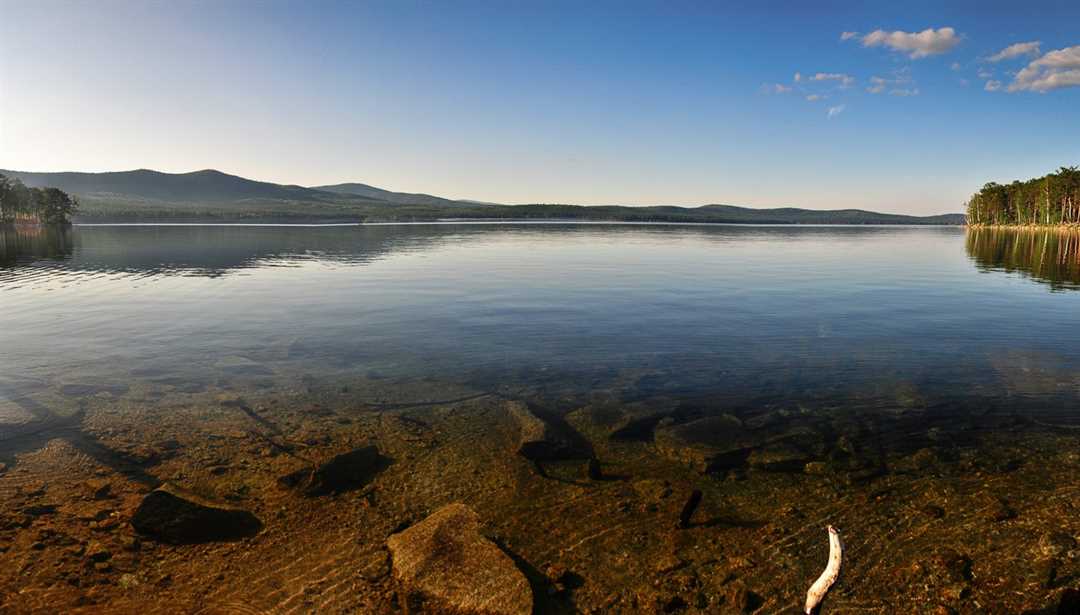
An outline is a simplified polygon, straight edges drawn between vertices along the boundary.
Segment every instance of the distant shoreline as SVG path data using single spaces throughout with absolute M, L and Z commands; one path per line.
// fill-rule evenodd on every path
M 76 220 L 72 225 L 80 227 L 200 226 L 275 227 L 350 227 L 373 226 L 472 225 L 595 225 L 645 226 L 722 226 L 755 227 L 922 227 L 954 228 L 966 226 L 962 224 L 902 222 L 846 223 L 739 222 L 687 221 L 662 221 L 583 219 L 489 218 L 448 218 L 427 220 L 371 220 L 367 221 L 267 219 L 252 220 L 236 219 L 145 220 L 120 219 L 112 220 Z

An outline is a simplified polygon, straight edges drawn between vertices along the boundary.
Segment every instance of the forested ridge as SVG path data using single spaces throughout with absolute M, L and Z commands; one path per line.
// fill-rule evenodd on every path
M 1080 224 L 1080 169 L 1075 166 L 1068 166 L 1043 176 L 1024 181 L 1016 180 L 1008 184 L 987 183 L 969 199 L 966 209 L 968 223 L 972 225 L 1041 225 Z
M 0 225 L 22 224 L 32 224 L 65 225 L 70 223 L 71 216 L 77 212 L 79 207 L 77 200 L 58 188 L 50 187 L 27 187 L 19 180 L 0 174 Z

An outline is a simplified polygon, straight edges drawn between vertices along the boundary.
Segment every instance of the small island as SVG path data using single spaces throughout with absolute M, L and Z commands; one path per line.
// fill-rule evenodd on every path
M 0 174 L 0 226 L 44 225 L 51 226 L 66 226 L 71 224 L 71 218 L 79 209 L 79 202 L 67 193 L 57 188 L 51 187 L 38 188 L 25 186 L 22 181 Z
M 967 218 L 969 226 L 1061 226 L 1080 227 L 1080 169 L 1076 166 L 1063 167 L 1056 172 L 1024 181 L 1016 180 L 1007 185 L 989 182 L 969 199 L 966 205 Z

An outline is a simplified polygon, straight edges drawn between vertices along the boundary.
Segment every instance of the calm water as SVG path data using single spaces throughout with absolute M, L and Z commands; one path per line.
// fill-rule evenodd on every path
M 1051 612 L 1080 577 L 1077 516 L 1080 373 L 1080 266 L 1077 235 L 932 228 L 676 226 L 535 224 L 326 227 L 109 226 L 0 233 L 0 612 L 54 612 L 72 605 L 177 604 L 219 602 L 231 611 L 395 612 L 385 537 L 451 501 L 465 501 L 532 567 L 557 559 L 584 581 L 570 593 L 536 589 L 538 612 L 725 612 L 732 590 L 751 588 L 762 613 L 793 612 L 825 560 L 825 523 L 845 532 L 844 573 L 827 600 L 830 612 L 924 612 L 942 602 L 964 612 Z M 252 510 L 267 529 L 243 544 L 189 548 L 133 543 L 135 503 L 164 480 Z M 281 479 L 360 443 L 376 443 L 387 464 L 362 493 L 310 499 L 282 487 Z M 574 447 L 566 459 L 533 465 L 515 452 L 525 406 Z M 674 523 L 694 489 L 701 501 L 695 523 Z M 111 550 L 108 565 L 79 558 L 100 540 Z M 680 564 L 658 572 L 674 551 Z
M 8 397 L 72 383 L 131 383 L 146 377 L 196 383 L 257 376 L 261 387 L 291 375 L 352 374 L 403 381 L 432 378 L 487 388 L 521 388 L 575 398 L 603 388 L 628 399 L 660 395 L 715 398 L 740 406 L 778 399 L 826 399 L 887 408 L 916 402 L 929 407 L 990 406 L 1071 422 L 1078 386 L 1080 293 L 1070 292 L 1078 280 L 1076 248 L 1070 241 L 1004 234 L 969 236 L 960 228 L 798 227 L 477 224 L 334 227 L 82 226 L 63 233 L 5 233 L 0 247 L 0 394 Z

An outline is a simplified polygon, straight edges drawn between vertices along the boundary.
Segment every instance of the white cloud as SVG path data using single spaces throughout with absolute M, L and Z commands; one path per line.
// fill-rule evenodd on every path
M 993 78 L 994 74 L 991 70 L 982 69 L 977 72 L 977 76 L 981 79 L 988 79 Z
M 817 94 L 810 94 L 805 97 L 807 101 L 812 102 L 819 100 L 823 98 L 821 95 Z
M 950 65 L 950 69 L 954 71 L 958 71 L 961 70 L 962 66 L 959 62 L 954 62 Z
M 802 76 L 800 72 L 796 72 L 794 75 L 794 79 L 793 77 L 794 82 L 799 82 L 802 80 Z
M 1013 81 L 1008 87 L 1008 91 L 1012 92 L 1026 90 L 1044 93 L 1051 90 L 1067 87 L 1080 86 L 1080 45 L 1049 52 L 1028 64 L 1024 69 L 1017 73 Z
M 770 84 L 766 83 L 761 86 L 761 92 L 768 94 L 784 94 L 792 92 L 792 87 L 778 83 Z
M 989 62 L 997 62 L 1022 56 L 1037 56 L 1040 52 L 1040 41 L 1032 41 L 1030 42 L 1018 43 L 1008 46 L 997 53 L 986 58 Z
M 912 33 L 900 31 L 888 32 L 879 29 L 862 37 L 862 44 L 866 47 L 884 46 L 893 50 L 906 53 L 913 59 L 917 59 L 948 52 L 960 43 L 960 39 L 952 27 L 944 27 L 938 29 L 930 28 L 916 33 Z
M 990 80 L 985 83 L 984 90 L 991 92 L 1000 90 L 1002 86 L 1001 82 L 997 80 Z
M 832 118 L 837 116 L 845 110 L 846 105 L 842 104 L 833 107 L 829 107 L 827 111 L 827 118 L 831 119 Z
M 841 87 L 849 87 L 854 84 L 855 78 L 846 74 L 838 73 L 823 73 L 819 72 L 808 79 L 812 81 L 835 81 L 839 82 Z
M 857 37 L 859 33 L 852 31 L 843 31 L 840 36 L 840 40 L 845 41 Z
M 906 67 L 893 71 L 891 78 L 885 78 L 878 76 L 872 76 L 870 79 L 870 84 L 865 90 L 871 94 L 879 94 L 891 87 L 889 94 L 897 96 L 913 96 L 919 93 L 918 89 L 913 87 L 914 83 L 910 73 L 910 69 Z

